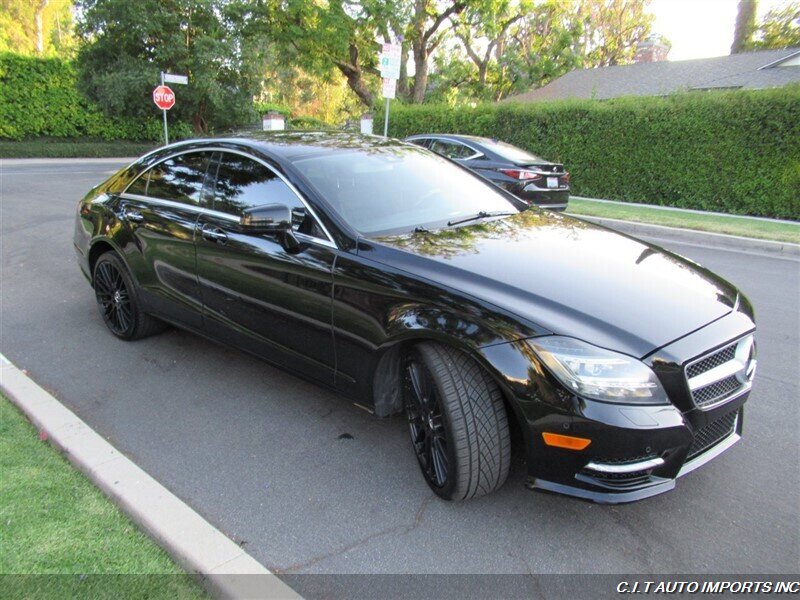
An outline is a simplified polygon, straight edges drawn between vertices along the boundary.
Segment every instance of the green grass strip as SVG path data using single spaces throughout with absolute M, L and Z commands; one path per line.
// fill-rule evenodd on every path
M 753 219 L 740 217 L 667 210 L 655 208 L 603 202 L 571 198 L 566 212 L 579 216 L 591 216 L 675 227 L 775 241 L 800 243 L 800 223 Z
M 176 565 L 165 552 L 143 533 L 98 489 L 92 484 L 49 444 L 40 440 L 37 431 L 7 398 L 0 396 L 0 588 L 6 598 L 55 597 L 198 598 L 206 597 L 205 593 L 193 579 Z

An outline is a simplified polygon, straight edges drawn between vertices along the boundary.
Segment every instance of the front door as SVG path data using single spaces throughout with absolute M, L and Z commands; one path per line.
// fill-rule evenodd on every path
M 211 167 L 215 174 L 210 210 L 202 213 L 197 224 L 197 270 L 204 307 L 204 325 L 208 333 L 260 355 L 273 362 L 328 384 L 333 384 L 335 366 L 331 323 L 332 269 L 337 251 L 293 189 L 270 167 L 248 156 L 231 152 L 222 152 Z M 274 236 L 246 234 L 237 226 L 244 209 L 275 203 L 287 205 L 293 210 L 296 231 L 302 245 L 298 251 L 289 251 Z

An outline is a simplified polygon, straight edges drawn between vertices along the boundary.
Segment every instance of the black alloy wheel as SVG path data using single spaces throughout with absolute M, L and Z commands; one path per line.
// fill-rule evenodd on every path
M 93 284 L 100 313 L 110 331 L 119 338 L 127 340 L 139 339 L 161 331 L 165 326 L 162 322 L 143 312 L 138 300 L 136 289 L 123 261 L 116 253 L 109 251 L 99 257 L 95 264 L 93 272 Z
M 437 391 L 431 376 L 422 362 L 416 357 L 410 357 L 406 364 L 406 411 L 412 443 L 419 462 L 426 480 L 431 487 L 442 488 L 447 482 L 448 473 L 447 436 Z
M 411 442 L 424 477 L 430 488 L 439 496 L 447 500 L 461 500 L 486 494 L 496 490 L 506 481 L 510 466 L 510 433 L 502 394 L 496 383 L 476 361 L 463 352 L 435 343 L 426 342 L 415 345 L 407 354 L 403 363 L 403 395 Z

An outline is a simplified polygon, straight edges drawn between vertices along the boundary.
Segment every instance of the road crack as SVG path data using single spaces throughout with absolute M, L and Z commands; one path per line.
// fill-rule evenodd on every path
M 290 573 L 311 566 L 320 562 L 344 553 L 363 545 L 377 538 L 396 533 L 404 535 L 413 531 L 422 523 L 425 512 L 428 506 L 435 496 L 432 493 L 421 502 L 416 512 L 412 524 L 398 525 L 372 533 L 335 550 L 319 555 L 313 557 L 307 561 L 290 565 L 284 568 L 275 568 L 271 570 L 277 575 Z

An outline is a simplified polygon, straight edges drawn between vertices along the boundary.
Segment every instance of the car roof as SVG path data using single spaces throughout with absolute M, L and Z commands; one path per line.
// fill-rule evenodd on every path
M 491 138 L 482 137 L 462 134 L 451 134 L 429 133 L 417 134 L 405 138 L 408 140 L 413 140 L 423 138 L 436 138 L 447 139 L 457 141 L 471 142 L 474 144 L 481 144 L 498 142 L 499 140 Z
M 223 137 L 191 139 L 171 145 L 170 149 L 177 149 L 183 145 L 201 146 L 205 145 L 234 144 L 266 152 L 274 156 L 286 159 L 290 161 L 302 156 L 321 155 L 359 149 L 390 147 L 408 147 L 407 143 L 400 140 L 374 135 L 367 135 L 349 132 L 299 131 L 249 132 L 235 132 Z

